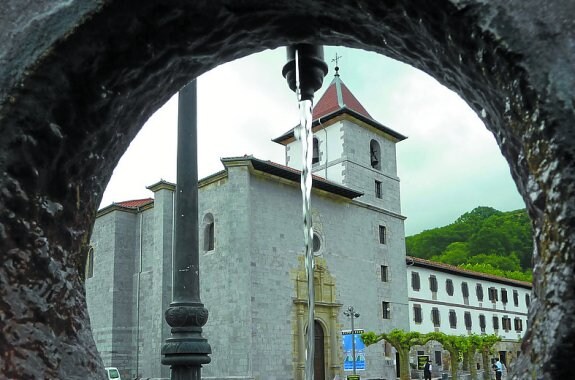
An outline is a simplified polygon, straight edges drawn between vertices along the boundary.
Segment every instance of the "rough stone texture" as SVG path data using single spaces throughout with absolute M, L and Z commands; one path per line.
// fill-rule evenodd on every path
M 536 282 L 530 316 L 530 332 L 524 342 L 525 362 L 517 379 L 536 372 L 540 378 L 568 378 L 571 373 L 571 354 L 575 348 L 575 278 L 572 267 L 575 254 L 574 150 L 575 88 L 575 3 L 570 0 L 492 0 L 424 0 L 341 0 L 336 8 L 331 2 L 305 0 L 281 2 L 218 0 L 211 1 L 77 0 L 7 0 L 0 9 L 0 155 L 0 251 L 3 255 L 0 270 L 0 348 L 0 370 L 7 378 L 73 378 L 85 372 L 103 371 L 91 337 L 81 276 L 86 243 L 100 197 L 117 161 L 147 117 L 190 79 L 221 63 L 268 48 L 301 41 L 335 44 L 372 50 L 403 61 L 425 71 L 461 95 L 484 120 L 497 139 L 532 218 L 535 235 L 534 265 Z

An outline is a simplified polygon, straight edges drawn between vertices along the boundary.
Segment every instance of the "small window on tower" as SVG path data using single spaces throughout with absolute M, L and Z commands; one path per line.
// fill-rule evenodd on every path
M 375 183 L 375 194 L 376 198 L 382 199 L 382 184 L 381 182 L 376 180 Z
M 389 280 L 388 266 L 384 265 L 381 265 L 381 281 L 384 282 L 388 282 Z
M 379 240 L 380 244 L 386 244 L 386 227 L 380 225 L 379 228 Z
M 390 319 L 391 317 L 391 313 L 390 304 L 391 303 L 383 301 L 385 302 L 382 302 L 382 305 L 383 319 Z
M 313 147 L 312 164 L 316 164 L 319 163 L 320 159 L 319 148 L 319 142 L 317 138 L 315 136 L 313 139 Z
M 370 145 L 370 163 L 372 168 L 379 170 L 381 169 L 381 161 L 380 157 L 381 153 L 379 143 L 375 140 L 371 140 Z

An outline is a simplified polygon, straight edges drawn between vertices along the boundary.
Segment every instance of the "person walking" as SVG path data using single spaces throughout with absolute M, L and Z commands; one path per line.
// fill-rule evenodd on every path
M 495 370 L 496 380 L 501 380 L 502 378 L 503 367 L 501 362 L 499 358 L 497 358 L 494 367 L 495 365 Z
M 427 359 L 427 361 L 425 365 L 423 370 L 424 372 L 424 380 L 431 380 L 431 375 L 432 367 L 431 363 L 429 359 Z

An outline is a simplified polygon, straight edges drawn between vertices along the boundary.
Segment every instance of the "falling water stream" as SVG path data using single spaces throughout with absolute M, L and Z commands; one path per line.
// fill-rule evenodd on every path
M 314 344 L 315 340 L 314 323 L 314 306 L 315 302 L 314 283 L 314 272 L 313 237 L 313 231 L 311 211 L 311 199 L 312 177 L 311 171 L 312 165 L 313 144 L 312 123 L 312 108 L 313 104 L 312 100 L 302 100 L 301 96 L 299 72 L 299 52 L 295 51 L 296 80 L 296 92 L 299 108 L 300 123 L 294 132 L 295 136 L 301 143 L 302 159 L 301 186 L 303 205 L 303 221 L 305 253 L 305 264 L 308 286 L 308 315 L 307 338 L 305 370 L 305 380 L 314 380 Z

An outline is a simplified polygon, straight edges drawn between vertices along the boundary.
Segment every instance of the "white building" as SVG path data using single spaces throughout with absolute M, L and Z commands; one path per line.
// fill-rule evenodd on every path
M 445 264 L 408 256 L 406 260 L 407 264 L 408 298 L 409 306 L 410 330 L 424 333 L 439 331 L 450 335 L 493 334 L 500 336 L 502 340 L 495 349 L 503 363 L 509 365 L 519 354 L 519 342 L 527 329 L 528 313 L 532 285 L 529 283 L 472 271 Z M 432 352 L 425 352 L 436 366 L 441 367 L 441 351 L 435 350 Z

